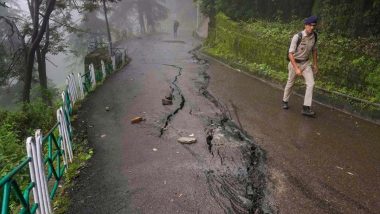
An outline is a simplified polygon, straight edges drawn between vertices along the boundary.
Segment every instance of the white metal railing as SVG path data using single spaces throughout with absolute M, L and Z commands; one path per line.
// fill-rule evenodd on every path
M 72 129 L 70 120 L 70 116 L 75 103 L 85 97 L 86 93 L 84 85 L 83 76 L 79 73 L 77 77 L 73 74 L 69 74 L 66 79 L 67 89 L 62 92 L 63 106 L 58 109 L 56 113 L 57 115 L 58 128 L 61 148 L 63 152 L 62 156 L 64 164 L 66 170 L 69 163 L 73 162 L 72 135 Z M 42 146 L 43 144 L 43 138 L 41 130 L 37 130 L 35 133 L 35 137 L 27 137 L 26 144 L 27 156 L 31 158 L 29 165 L 29 172 L 31 179 L 35 184 L 32 191 L 33 193 L 33 201 L 38 204 L 37 213 L 40 214 L 47 214 L 52 213 L 51 196 L 49 198 L 48 182 L 47 175 L 45 171 L 45 164 Z M 95 70 L 93 64 L 90 64 L 89 69 L 92 90 L 96 85 Z M 101 69 L 103 81 L 107 75 L 105 65 L 103 61 L 101 61 Z
M 73 160 L 73 152 L 72 143 L 73 132 L 70 120 L 74 106 L 79 100 L 84 99 L 87 94 L 96 87 L 97 83 L 103 81 L 111 71 L 115 71 L 118 59 L 114 55 L 112 58 L 112 68 L 108 67 L 108 71 L 105 64 L 102 60 L 101 63 L 101 71 L 95 71 L 93 64 L 89 65 L 89 71 L 79 75 L 69 74 L 66 79 L 66 88 L 61 94 L 63 102 L 61 107 L 56 111 L 57 122 L 51 130 L 43 137 L 41 130 L 37 130 L 34 137 L 28 137 L 26 143 L 27 159 L 5 176 L 0 179 L 0 187 L 4 189 L 5 196 L 1 203 L 0 207 L 2 214 L 9 214 L 9 201 L 11 185 L 15 186 L 17 192 L 16 196 L 20 198 L 23 209 L 21 213 L 25 211 L 34 213 L 34 211 L 39 214 L 49 214 L 53 212 L 51 201 L 54 197 L 61 180 L 68 166 Z M 24 196 L 20 196 L 19 192 L 20 188 L 16 180 L 12 180 L 14 175 L 28 165 L 31 182 L 24 192 Z M 29 194 L 32 191 L 34 204 L 29 202 Z M 123 55 L 122 64 L 125 64 L 126 55 Z M 50 181 L 54 176 L 55 182 Z

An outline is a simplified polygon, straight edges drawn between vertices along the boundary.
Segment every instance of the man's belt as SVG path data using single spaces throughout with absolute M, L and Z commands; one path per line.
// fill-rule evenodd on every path
M 304 62 L 308 61 L 308 59 L 304 60 L 301 60 L 295 59 L 295 62 L 298 63 L 304 63 Z

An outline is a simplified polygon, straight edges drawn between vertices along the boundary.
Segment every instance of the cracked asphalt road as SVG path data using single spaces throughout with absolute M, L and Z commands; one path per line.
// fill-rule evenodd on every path
M 164 34 L 133 40 L 127 44 L 132 62 L 124 70 L 113 75 L 87 99 L 80 110 L 78 118 L 88 124 L 88 136 L 90 144 L 94 149 L 94 156 L 75 182 L 71 196 L 72 202 L 68 213 L 255 213 L 262 213 L 266 210 L 270 212 L 270 207 L 265 200 L 265 177 L 264 154 L 246 133 L 233 123 L 210 93 L 205 97 L 208 81 L 205 71 L 208 65 L 198 61 L 190 52 L 198 43 L 190 37 L 181 42 L 172 42 Z M 197 143 L 190 145 L 183 145 L 177 142 L 177 138 L 192 136 L 197 137 Z M 170 92 L 173 96 L 173 106 L 163 106 L 160 102 Z M 130 119 L 141 115 L 145 120 L 138 124 L 131 124 Z M 110 108 L 109 112 L 105 111 L 106 105 Z
M 301 106 L 301 98 L 292 97 L 291 109 L 285 112 L 280 107 L 281 91 L 246 75 L 232 70 L 212 60 L 208 63 L 190 52 L 198 43 L 190 37 L 184 37 L 182 42 L 170 41 L 170 35 L 163 34 L 134 40 L 127 43 L 132 62 L 123 70 L 114 74 L 100 87 L 87 98 L 79 112 L 78 119 L 87 124 L 89 143 L 94 149 L 94 155 L 86 168 L 81 171 L 70 194 L 72 202 L 68 213 L 375 213 L 379 210 L 380 146 L 380 127 L 318 105 L 314 108 L 319 113 L 316 119 L 302 117 L 296 106 Z M 182 145 L 177 142 L 178 137 L 196 136 L 198 142 L 191 145 Z M 170 92 L 173 96 L 173 106 L 163 106 L 160 102 Z M 145 120 L 138 124 L 131 124 L 130 119 L 141 115 Z M 110 112 L 105 111 L 106 106 L 110 106 Z

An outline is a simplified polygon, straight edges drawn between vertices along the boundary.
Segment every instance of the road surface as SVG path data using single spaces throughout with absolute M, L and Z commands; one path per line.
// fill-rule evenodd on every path
M 317 118 L 308 118 L 301 115 L 302 98 L 293 96 L 290 102 L 291 108 L 287 111 L 281 109 L 282 91 L 253 77 L 229 68 L 196 52 L 188 52 L 197 46 L 198 42 L 189 36 L 180 38 L 177 42 L 170 39 L 171 35 L 162 34 L 133 40 L 126 44 L 133 62 L 124 69 L 113 75 L 100 87 L 87 98 L 79 112 L 78 119 L 86 125 L 90 144 L 94 149 L 94 155 L 86 168 L 81 171 L 70 194 L 72 202 L 68 213 L 377 213 L 380 207 L 380 127 L 316 104 Z M 197 143 L 186 145 L 176 142 L 179 137 L 196 137 Z M 161 101 L 169 94 L 173 95 L 173 105 L 162 105 Z M 132 124 L 131 120 L 137 116 L 145 118 L 140 123 Z M 108 106 L 110 111 L 104 110 Z

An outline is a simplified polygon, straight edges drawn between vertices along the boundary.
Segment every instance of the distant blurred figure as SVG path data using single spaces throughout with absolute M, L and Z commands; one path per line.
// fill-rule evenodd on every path
M 179 23 L 176 19 L 174 22 L 173 28 L 174 34 L 174 38 L 177 38 L 178 32 L 177 34 L 179 26 Z

